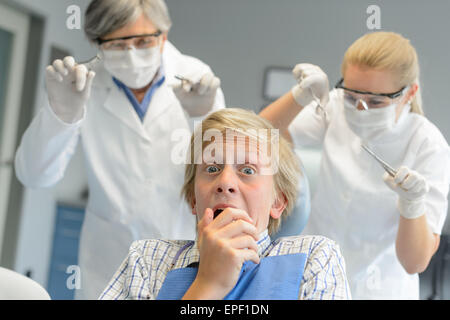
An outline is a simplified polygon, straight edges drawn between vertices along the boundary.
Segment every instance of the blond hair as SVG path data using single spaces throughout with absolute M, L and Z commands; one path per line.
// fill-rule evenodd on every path
M 421 91 L 419 82 L 420 70 L 417 52 L 408 39 L 399 34 L 392 32 L 373 32 L 365 35 L 355 41 L 348 49 L 345 54 L 341 68 L 342 76 L 344 75 L 348 65 L 353 65 L 362 66 L 378 70 L 385 70 L 391 72 L 397 79 L 399 87 L 404 87 L 416 83 L 419 87 L 414 98 L 411 103 L 411 111 L 423 115 Z
M 239 130 L 255 130 L 262 129 L 275 130 L 270 122 L 255 114 L 254 112 L 237 108 L 225 108 L 210 114 L 207 118 L 202 121 L 202 125 L 197 127 L 194 133 L 191 137 L 189 158 L 185 170 L 184 184 L 181 191 L 181 194 L 191 207 L 195 198 L 195 184 L 196 168 L 195 141 L 200 133 L 202 138 L 205 132 L 212 129 L 220 131 L 223 135 L 228 128 L 235 128 Z M 298 182 L 302 173 L 300 168 L 299 159 L 294 153 L 290 144 L 283 137 L 279 136 L 278 142 L 277 169 L 273 175 L 274 187 L 274 193 L 277 199 L 282 196 L 287 203 L 286 207 L 282 213 L 281 218 L 284 219 L 289 216 L 294 207 L 299 190 Z M 281 224 L 281 219 L 274 219 L 270 216 L 268 230 L 269 234 L 275 233 L 279 228 Z M 211 142 L 207 141 L 202 141 L 202 151 Z

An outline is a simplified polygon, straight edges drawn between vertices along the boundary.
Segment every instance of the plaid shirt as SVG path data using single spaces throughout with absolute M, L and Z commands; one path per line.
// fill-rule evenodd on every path
M 132 244 L 128 255 L 114 275 L 99 299 L 156 299 L 168 272 L 177 268 L 183 268 L 199 261 L 200 257 L 196 241 L 139 240 Z M 258 242 L 258 252 L 261 257 L 276 256 L 288 254 L 303 253 L 308 254 L 300 286 L 298 298 L 307 300 L 338 299 L 351 299 L 349 288 L 345 272 L 345 263 L 338 246 L 335 242 L 321 236 L 296 236 L 281 238 L 272 242 L 266 230 L 261 236 Z

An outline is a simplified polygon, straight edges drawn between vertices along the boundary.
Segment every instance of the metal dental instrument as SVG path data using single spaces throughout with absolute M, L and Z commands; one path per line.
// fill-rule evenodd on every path
M 391 177 L 395 177 L 395 176 L 397 173 L 397 171 L 395 170 L 388 164 L 380 158 L 371 150 L 365 145 L 363 144 L 361 144 L 362 148 L 368 152 L 374 159 L 378 161 L 385 170 Z
M 179 80 L 184 84 L 185 82 L 191 85 L 190 92 L 194 90 L 193 89 L 194 83 L 190 80 L 184 77 L 179 75 L 175 75 L 175 78 Z
M 357 107 L 359 104 L 360 102 L 365 110 L 369 110 L 367 103 L 362 99 L 359 99 L 358 102 Z
M 101 58 L 98 53 L 97 55 L 90 59 L 79 63 L 77 64 L 81 65 L 85 65 L 90 71 L 101 59 Z
M 88 70 L 90 71 L 101 59 L 100 55 L 98 53 L 97 55 L 90 59 L 79 63 L 76 65 L 85 65 Z M 72 84 L 76 83 L 74 82 L 76 81 L 72 81 Z
M 175 74 L 175 78 L 179 80 L 184 81 L 190 82 L 190 80 L 187 80 L 189 79 L 182 77 L 184 76 L 176 75 Z
M 326 111 L 323 107 L 320 100 L 314 93 L 311 87 L 309 87 L 309 90 L 313 98 L 317 104 L 317 107 L 322 111 L 324 115 L 324 118 L 326 121 L 327 117 Z

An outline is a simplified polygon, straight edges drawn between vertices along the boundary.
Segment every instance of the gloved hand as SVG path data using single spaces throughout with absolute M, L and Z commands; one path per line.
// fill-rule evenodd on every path
M 173 86 L 173 90 L 183 108 L 186 110 L 191 117 L 196 117 L 206 115 L 212 108 L 214 103 L 217 90 L 220 86 L 220 79 L 210 72 L 208 72 L 202 76 L 198 82 L 195 82 L 190 79 L 180 81 L 178 85 Z
M 402 216 L 408 219 L 415 219 L 425 214 L 425 196 L 429 190 L 429 186 L 425 178 L 417 172 L 410 169 L 403 165 L 398 171 L 395 177 L 393 178 L 387 173 L 384 174 L 383 179 L 388 186 L 399 195 L 398 204 L 398 210 Z
M 327 75 L 317 66 L 310 64 L 297 64 L 294 68 L 292 72 L 298 84 L 293 87 L 291 91 L 295 100 L 300 106 L 305 107 L 311 102 L 316 100 L 314 96 L 320 100 L 322 108 L 329 102 L 329 84 Z
M 73 57 L 69 56 L 62 60 L 58 59 L 46 68 L 46 74 L 45 78 L 50 106 L 58 117 L 63 121 L 67 123 L 73 123 L 81 119 L 83 115 L 83 109 L 89 97 L 92 82 L 95 75 L 95 71 L 90 71 L 83 65 L 77 65 Z

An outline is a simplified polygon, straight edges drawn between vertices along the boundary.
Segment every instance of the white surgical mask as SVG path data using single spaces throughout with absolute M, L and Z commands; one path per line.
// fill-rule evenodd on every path
M 161 64 L 161 57 L 160 46 L 155 46 L 155 47 L 143 49 L 136 49 L 133 47 L 129 50 L 104 50 L 102 51 L 105 69 L 109 72 L 116 78 L 130 88 L 135 89 L 143 88 L 151 82 L 155 76 Z
M 363 140 L 368 141 L 375 141 L 383 135 L 387 134 L 392 131 L 396 123 L 396 110 L 397 104 L 392 104 L 382 108 L 363 110 L 359 110 L 353 105 L 344 100 L 344 113 L 347 123 L 352 131 Z

